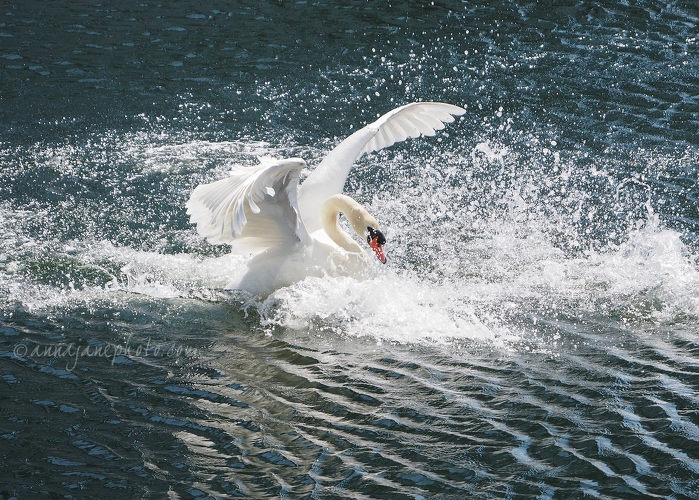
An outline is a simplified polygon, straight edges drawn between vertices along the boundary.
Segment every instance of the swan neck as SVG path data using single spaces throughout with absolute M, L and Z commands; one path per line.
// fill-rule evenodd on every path
M 378 229 L 378 224 L 374 217 L 369 214 L 360 204 L 348 196 L 339 194 L 329 197 L 324 203 L 321 209 L 321 221 L 324 229 L 329 238 L 333 240 L 337 245 L 348 251 L 355 252 L 363 252 L 362 248 L 340 227 L 338 217 L 340 213 L 344 214 L 350 223 L 354 231 L 363 239 L 368 226 L 370 226 Z

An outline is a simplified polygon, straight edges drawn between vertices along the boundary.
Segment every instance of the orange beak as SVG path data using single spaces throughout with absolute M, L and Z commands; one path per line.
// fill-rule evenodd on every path
M 384 264 L 386 263 L 386 257 L 383 251 L 383 246 L 386 242 L 386 238 L 381 231 L 370 226 L 367 226 L 367 242 L 373 250 L 379 260 Z
M 385 264 L 387 259 L 383 250 L 383 245 L 379 243 L 379 236 L 375 236 L 377 237 L 372 238 L 369 243 L 374 252 L 381 263 Z

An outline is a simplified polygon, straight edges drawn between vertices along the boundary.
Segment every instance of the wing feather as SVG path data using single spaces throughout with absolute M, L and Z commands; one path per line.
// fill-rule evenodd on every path
M 253 167 L 236 166 L 232 169 L 230 177 L 208 184 L 197 186 L 186 205 L 191 223 L 196 223 L 198 233 L 212 244 L 230 243 L 234 251 L 255 253 L 283 244 L 310 243 L 310 238 L 298 214 L 297 198 L 298 176 L 305 164 L 302 159 L 277 160 L 263 159 L 261 164 Z
M 425 102 L 427 103 L 415 103 L 399 108 L 388 113 L 367 127 L 376 127 L 380 131 L 385 131 L 385 134 L 377 134 L 367 142 L 358 155 L 378 150 L 407 139 L 421 135 L 434 136 L 437 130 L 441 130 L 445 127 L 445 123 L 450 123 L 454 121 L 453 115 L 461 115 L 466 111 L 462 108 L 444 103 Z M 393 140 L 386 141 L 385 137 Z M 415 133 L 416 129 L 419 133 Z
M 418 137 L 423 133 L 414 123 L 407 119 L 403 117 L 398 117 L 395 121 L 396 127 L 399 127 L 402 132 L 402 134 L 409 138 L 413 138 Z M 424 131 L 428 133 L 427 129 Z
M 417 137 L 421 135 L 434 136 L 437 130 L 443 129 L 446 123 L 454 122 L 454 116 L 465 114 L 465 109 L 449 104 L 437 102 L 421 102 L 406 105 L 395 109 L 383 115 L 377 120 L 354 133 L 333 149 L 303 183 L 299 191 L 299 207 L 308 231 L 312 232 L 321 227 L 318 213 L 322 204 L 328 197 L 342 192 L 346 178 L 355 160 L 365 153 L 379 150 L 410 138 Z

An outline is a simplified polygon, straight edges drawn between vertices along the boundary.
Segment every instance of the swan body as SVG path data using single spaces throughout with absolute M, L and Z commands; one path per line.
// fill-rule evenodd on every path
M 212 183 L 198 186 L 192 193 L 186 207 L 192 223 L 196 223 L 198 233 L 212 244 L 229 244 L 234 253 L 253 255 L 246 266 L 227 288 L 244 290 L 257 295 L 265 295 L 310 276 L 339 275 L 361 275 L 369 268 L 370 260 L 362 247 L 338 225 L 338 215 L 343 213 L 357 234 L 368 242 L 381 262 L 387 261 L 383 252 L 384 238 L 377 220 L 352 198 L 342 194 L 345 181 L 354 161 L 366 153 L 378 150 L 408 138 L 434 134 L 457 116 L 466 112 L 463 108 L 444 103 L 426 102 L 409 104 L 393 110 L 353 134 L 333 149 L 299 187 L 299 174 L 306 165 L 304 160 L 299 158 L 282 159 L 260 158 L 260 164 L 252 167 L 234 166 L 229 177 Z

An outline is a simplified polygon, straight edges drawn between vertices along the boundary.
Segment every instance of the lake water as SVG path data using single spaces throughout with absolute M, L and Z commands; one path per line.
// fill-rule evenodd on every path
M 691 2 L 458 2 L 259 2 L 23 1 L 0 5 L 0 497 L 5 498 L 513 498 L 699 498 L 699 8 Z M 225 177 L 232 164 L 255 165 L 259 156 L 304 157 L 312 169 L 340 140 L 393 107 L 422 99 L 465 106 L 467 113 L 433 138 L 413 139 L 359 160 L 344 189 L 368 208 L 386 229 L 388 262 L 367 279 L 310 278 L 261 300 L 223 290 L 244 260 L 199 239 L 183 208 L 196 185 Z

